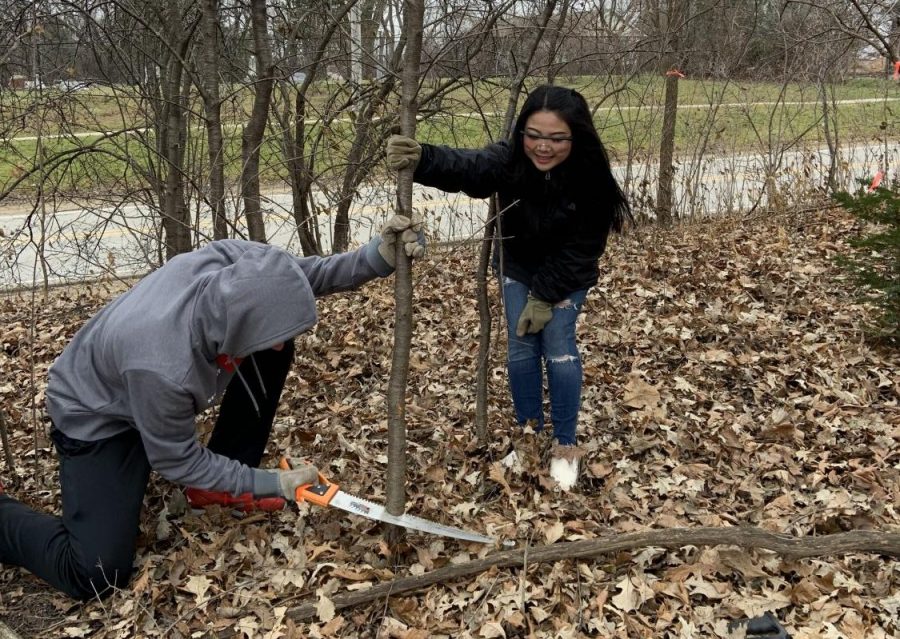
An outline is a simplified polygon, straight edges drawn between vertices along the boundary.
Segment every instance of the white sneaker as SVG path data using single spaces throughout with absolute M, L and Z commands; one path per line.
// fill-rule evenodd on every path
M 563 446 L 555 443 L 551 452 L 550 471 L 551 478 L 555 480 L 562 491 L 570 491 L 574 486 L 578 477 L 579 461 L 583 453 L 581 449 L 576 446 Z

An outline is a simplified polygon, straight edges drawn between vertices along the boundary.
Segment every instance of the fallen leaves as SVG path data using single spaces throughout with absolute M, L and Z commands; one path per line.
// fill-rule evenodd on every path
M 807 537 L 846 530 L 900 530 L 900 356 L 867 346 L 859 328 L 864 309 L 856 305 L 832 261 L 855 222 L 836 211 L 792 219 L 751 220 L 725 219 L 666 230 L 647 228 L 613 240 L 578 327 L 585 377 L 578 438 L 586 453 L 577 491 L 564 495 L 541 481 L 540 466 L 515 473 L 499 464 L 516 435 L 505 377 L 503 330 L 496 331 L 489 376 L 492 441 L 481 447 L 474 440 L 474 384 L 478 318 L 474 300 L 475 250 L 439 251 L 416 265 L 416 314 L 407 413 L 409 453 L 407 512 L 494 535 L 515 548 L 656 528 L 747 525 Z M 873 555 L 797 560 L 732 547 L 661 549 L 497 570 L 392 599 L 335 611 L 334 597 L 470 560 L 495 550 L 411 533 L 408 552 L 396 556 L 382 543 L 380 527 L 364 519 L 307 506 L 240 522 L 224 511 L 194 515 L 177 506 L 177 489 L 154 477 L 149 488 L 133 588 L 67 613 L 72 603 L 8 567 L 0 568 L 0 614 L 45 637 L 176 637 L 212 631 L 256 637 L 580 637 L 585 636 L 728 637 L 727 621 L 773 610 L 796 637 L 891 637 L 900 633 L 900 567 Z M 311 458 L 348 491 L 382 501 L 386 449 L 385 393 L 391 357 L 392 280 L 319 300 L 320 324 L 301 338 L 269 449 L 271 465 L 281 455 Z M 40 404 L 48 366 L 73 333 L 115 290 L 57 289 L 37 310 L 33 340 L 28 299 L 0 300 L 0 400 L 12 426 L 12 445 L 26 481 L 10 490 L 45 511 L 58 509 L 55 456 L 42 438 L 45 425 L 29 426 L 32 399 Z M 47 633 L 27 611 L 39 595 L 59 620 Z M 292 621 L 290 609 L 309 602 L 317 605 L 315 622 Z

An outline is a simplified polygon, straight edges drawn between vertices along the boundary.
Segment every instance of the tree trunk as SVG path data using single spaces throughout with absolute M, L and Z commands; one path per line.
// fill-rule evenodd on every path
M 294 126 L 294 136 L 292 144 L 288 146 L 290 153 L 287 161 L 290 172 L 292 192 L 293 213 L 295 224 L 304 256 L 320 255 L 322 251 L 317 230 L 317 222 L 310 209 L 310 191 L 312 180 L 311 176 L 313 168 L 311 163 L 307 163 L 304 157 L 305 151 L 305 94 L 298 92 L 295 101 Z M 290 137 L 289 131 L 286 131 L 286 137 Z
M 323 251 L 317 220 L 310 204 L 314 170 L 312 158 L 306 160 L 306 138 L 305 117 L 308 91 L 321 66 L 325 64 L 327 48 L 338 28 L 356 0 L 349 0 L 342 7 L 329 14 L 328 23 L 322 25 L 323 32 L 321 38 L 306 61 L 306 78 L 295 91 L 293 115 L 280 117 L 276 110 L 275 114 L 281 124 L 283 144 L 282 150 L 291 183 L 293 216 L 301 246 L 304 255 L 321 255 Z M 290 87 L 282 91 L 285 103 L 290 104 Z
M 568 11 L 571 4 L 571 0 L 563 0 L 556 27 L 552 31 L 548 46 L 547 71 L 547 83 L 551 84 L 555 83 L 556 77 L 563 65 L 558 64 L 556 60 L 559 53 L 560 43 L 564 41 L 563 32 L 568 15 Z
M 204 36 L 203 49 L 205 84 L 203 95 L 203 100 L 206 117 L 210 182 L 209 202 L 213 218 L 214 240 L 225 239 L 228 235 L 228 223 L 225 212 L 224 146 L 221 119 L 221 100 L 219 90 L 219 60 L 220 50 L 218 42 L 219 23 L 218 12 L 219 0 L 204 0 L 202 5 L 203 13 L 203 32 Z
M 675 132 L 677 117 L 678 93 L 678 74 L 672 71 L 666 73 L 665 82 L 665 103 L 659 157 L 658 184 L 656 208 L 657 222 L 665 226 L 671 225 L 673 214 L 674 150 Z
M 347 168 L 344 174 L 336 211 L 332 246 L 335 253 L 348 250 L 350 237 L 349 211 L 359 185 L 370 173 L 379 152 L 372 146 L 383 141 L 381 130 L 374 126 L 373 120 L 380 107 L 385 103 L 393 88 L 398 74 L 392 73 L 387 76 L 377 92 L 365 106 L 355 123 L 356 128 L 350 152 L 347 157 Z M 404 51 L 405 36 L 395 52 L 395 60 L 392 69 L 397 67 L 397 56 Z
M 185 116 L 186 96 L 182 94 L 183 65 L 181 59 L 173 56 L 170 60 L 167 76 L 164 85 L 164 94 L 168 105 L 164 127 L 164 156 L 166 164 L 165 195 L 162 212 L 163 218 L 162 223 L 165 235 L 165 256 L 167 261 L 177 255 L 191 250 L 190 239 L 190 223 L 186 204 L 184 198 L 184 163 L 186 132 Z
M 411 261 L 405 252 L 403 241 L 397 241 L 396 247 L 394 343 L 391 374 L 388 391 L 388 465 L 386 487 L 386 508 L 389 513 L 400 516 L 405 510 L 406 440 L 405 401 L 412 330 L 412 294 Z M 404 0 L 404 31 L 407 38 L 402 76 L 400 122 L 402 135 L 415 138 L 417 107 L 416 100 L 418 88 L 425 0 Z M 412 199 L 414 166 L 399 171 L 397 186 L 398 213 L 413 218 Z M 403 529 L 391 525 L 386 531 L 386 542 L 394 547 L 403 535 Z
M 372 81 L 376 79 L 378 72 L 378 53 L 377 40 L 379 20 L 385 11 L 384 0 L 364 0 L 361 12 L 361 41 L 362 63 L 362 76 L 365 81 Z
M 266 242 L 265 227 L 260 205 L 260 181 L 259 176 L 260 152 L 268 119 L 269 108 L 274 79 L 271 46 L 269 39 L 266 0 L 251 0 L 250 4 L 256 66 L 255 96 L 251 116 L 242 136 L 242 152 L 243 164 L 241 186 L 250 240 L 261 242 Z
M 665 77 L 664 109 L 659 158 L 657 197 L 655 210 L 658 223 L 665 226 L 670 225 L 673 217 L 674 147 L 678 100 L 678 80 L 681 75 L 676 66 L 679 62 L 679 33 L 687 7 L 685 0 L 663 0 L 654 6 L 654 14 L 659 42 L 659 70 Z
M 488 431 L 488 420 L 487 407 L 489 398 L 487 389 L 492 329 L 492 320 L 488 290 L 488 272 L 497 225 L 496 221 L 498 207 L 496 195 L 490 198 L 489 215 L 480 249 L 478 270 L 476 276 L 476 293 L 480 324 L 479 337 L 479 345 L 476 374 L 476 398 L 475 423 L 476 435 L 481 442 L 486 442 Z

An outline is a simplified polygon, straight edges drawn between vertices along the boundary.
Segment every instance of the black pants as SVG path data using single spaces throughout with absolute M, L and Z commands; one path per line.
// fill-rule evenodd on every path
M 51 435 L 59 455 L 62 502 L 62 517 L 37 512 L 5 494 L 0 494 L 0 564 L 22 566 L 73 598 L 86 599 L 110 594 L 113 587 L 124 587 L 131 577 L 143 498 L 149 478 L 150 468 L 139 433 L 133 429 L 103 440 L 88 442 L 71 439 L 55 428 Z M 268 439 L 283 386 L 293 358 L 293 343 L 288 341 L 282 351 L 264 351 L 253 355 L 260 375 L 256 373 L 249 358 L 241 364 L 240 372 L 254 394 L 255 405 L 237 374 L 226 390 L 209 446 L 214 451 L 252 466 L 258 466 Z

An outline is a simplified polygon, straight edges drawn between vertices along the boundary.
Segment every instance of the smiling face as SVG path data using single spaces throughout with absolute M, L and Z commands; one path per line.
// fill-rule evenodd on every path
M 569 125 L 554 112 L 550 111 L 536 111 L 527 118 L 523 132 L 523 147 L 525 155 L 530 159 L 538 170 L 546 172 L 559 165 L 569 157 L 572 147 L 572 133 Z

